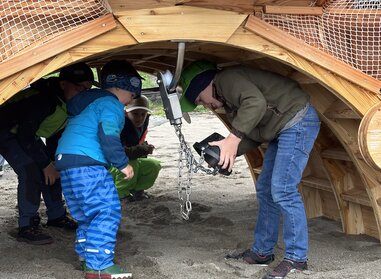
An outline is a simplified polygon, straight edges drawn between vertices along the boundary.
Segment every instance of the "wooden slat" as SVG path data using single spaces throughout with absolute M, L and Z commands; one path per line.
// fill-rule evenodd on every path
M 381 16 L 381 10 L 377 9 L 347 9 L 331 8 L 327 8 L 325 12 L 327 13 L 341 15 L 363 15 L 370 16 L 374 15 Z
M 120 12 L 122 12 L 141 9 L 147 9 L 147 7 L 152 8 L 168 7 L 173 6 L 175 5 L 177 1 L 175 0 L 141 0 L 137 1 L 115 0 L 108 0 L 109 5 L 111 6 L 112 10 L 115 15 L 119 15 Z
M 323 14 L 323 10 L 322 7 L 310 7 L 290 6 L 283 6 L 265 5 L 264 8 L 264 12 L 268 14 L 283 14 L 304 15 L 317 15 L 319 16 Z
M 92 21 L 84 24 L 81 26 L 65 33 L 53 39 L 47 43 L 29 50 L 20 55 L 18 55 L 0 64 L 0 80 L 31 66 L 51 57 L 70 48 L 82 43 L 116 27 L 116 25 L 112 14 L 108 14 Z
M 342 148 L 329 148 L 331 149 L 326 149 L 321 152 L 321 155 L 323 158 L 340 160 L 345 161 L 352 161 L 347 152 Z
M 226 42 L 234 32 L 243 22 L 247 16 L 245 15 L 224 11 L 209 13 L 208 16 L 199 16 L 205 9 L 201 8 L 183 7 L 163 8 L 168 13 L 174 12 L 169 15 L 163 15 L 156 13 L 148 15 L 128 15 L 117 18 L 123 26 L 132 34 L 139 43 L 166 40 L 198 40 L 203 37 L 206 41 Z
M 338 99 L 331 104 L 324 113 L 325 116 L 331 119 L 361 119 L 359 115 L 343 102 L 342 101 Z
M 326 0 L 317 0 L 315 4 L 317 6 L 322 6 L 328 1 Z
M 300 84 L 316 84 L 317 82 L 317 80 L 298 71 L 294 71 L 293 73 L 288 75 L 288 77 L 296 81 Z
M 244 0 L 233 0 L 235 1 L 229 0 L 178 0 L 176 4 L 182 4 L 191 6 L 204 7 L 217 10 L 220 9 L 245 13 L 252 13 L 259 7 L 268 4 L 269 0 L 256 0 L 252 1 Z M 270 2 L 274 5 L 293 6 L 299 6 L 306 7 L 310 5 L 310 2 L 307 0 L 276 0 Z
M 343 200 L 366 206 L 371 207 L 371 204 L 367 193 L 365 190 L 357 189 L 353 189 L 342 193 L 341 196 Z
M 34 48 L 29 51 L 14 57 L 0 64 L 0 80 L 18 72 L 53 56 L 65 50 L 75 46 L 93 38 L 116 27 L 112 14 L 108 14 L 92 21 L 84 24 L 81 26 L 70 31 L 66 32 L 43 45 Z
M 310 175 L 302 178 L 301 183 L 306 186 L 319 189 L 325 191 L 329 192 L 333 192 L 332 188 L 328 179 L 318 178 Z
M 12 3 L 7 5 L 7 8 L 3 9 L 0 9 L 0 17 L 7 18 L 17 17 L 22 16 L 26 17 L 31 16 L 42 16 L 40 15 L 49 16 L 63 16 L 65 17 L 70 16 L 74 17 L 78 15 L 84 16 L 99 13 L 99 11 L 104 10 L 97 0 L 90 0 L 86 1 L 86 5 L 80 5 L 77 0 L 53 1 L 44 1 L 42 5 L 39 1 L 27 1 L 23 0 L 21 1 L 12 1 Z M 80 6 L 80 9 L 77 8 Z
M 359 148 L 362 156 L 367 163 L 372 167 L 378 170 L 381 170 L 381 102 L 372 107 L 365 115 L 362 120 L 359 127 L 358 132 L 358 138 Z
M 81 44 L 67 50 L 51 58 L 45 60 L 8 77 L 0 81 L 0 104 L 8 99 L 31 83 L 50 73 L 59 69 L 66 65 L 83 60 L 91 56 L 97 56 L 92 60 L 98 60 L 98 57 L 106 56 L 110 59 L 115 53 L 119 53 L 121 48 L 124 47 L 130 49 L 137 44 L 136 40 L 128 33 L 122 25 L 116 22 L 117 28 L 105 33 L 100 36 L 95 37 Z M 171 45 L 175 51 L 177 45 L 175 44 L 167 42 L 165 43 L 157 43 L 156 47 L 170 49 Z M 148 49 L 148 45 L 139 45 L 139 47 Z
M 271 25 L 262 20 L 257 18 L 254 16 L 250 16 L 246 23 L 245 28 L 285 48 L 290 51 L 295 53 L 326 69 L 327 69 L 344 78 L 374 93 L 379 94 L 381 87 L 381 81 L 367 75 L 334 58 L 328 54 L 315 48 L 292 36 L 278 28 Z

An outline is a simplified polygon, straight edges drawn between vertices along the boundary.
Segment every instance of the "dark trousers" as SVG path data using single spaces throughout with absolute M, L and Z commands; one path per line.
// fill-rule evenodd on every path
M 50 220 L 58 218 L 65 214 L 64 202 L 62 196 L 62 192 L 61 185 L 58 179 L 54 185 L 45 185 L 44 176 L 41 169 L 36 164 L 31 157 L 27 155 L 17 140 L 16 136 L 7 131 L 0 131 L 0 153 L 6 160 L 18 176 L 18 188 L 17 195 L 19 214 L 19 228 L 35 224 L 40 221 L 38 211 L 42 194 L 47 210 L 47 215 Z

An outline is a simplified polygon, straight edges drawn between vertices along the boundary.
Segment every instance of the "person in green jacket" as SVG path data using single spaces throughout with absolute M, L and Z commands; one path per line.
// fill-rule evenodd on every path
M 110 171 L 113 176 L 120 199 L 126 198 L 130 201 L 138 201 L 149 198 L 148 194 L 145 191 L 153 186 L 161 168 L 160 161 L 153 158 L 147 158 L 148 155 L 152 154 L 155 147 L 146 141 L 146 136 L 148 131 L 149 119 L 151 112 L 149 108 L 149 99 L 143 95 L 126 105 L 125 112 L 125 124 L 120 136 L 126 153 L 130 160 L 130 164 L 133 168 L 135 176 L 129 180 L 124 179 L 124 174 L 117 169 L 111 166 Z
M 275 73 L 242 66 L 236 66 L 218 70 L 213 63 L 206 61 L 195 61 L 183 70 L 180 80 L 183 92 L 180 102 L 183 112 L 191 112 L 197 105 L 201 105 L 212 110 L 224 108 L 232 128 L 228 136 L 222 140 L 208 143 L 220 147 L 220 160 L 218 164 L 224 169 L 232 170 L 236 157 L 241 155 L 267 141 L 268 147 L 265 153 L 262 170 L 255 184 L 259 209 L 257 222 L 254 234 L 254 242 L 250 248 L 239 255 L 246 262 L 250 264 L 268 264 L 274 260 L 274 248 L 278 239 L 278 233 L 281 215 L 283 219 L 283 239 L 285 246 L 284 259 L 263 278 L 277 279 L 286 277 L 288 273 L 296 270 L 301 271 L 307 269 L 308 235 L 307 223 L 304 205 L 298 188 L 301 178 L 320 128 L 320 122 L 317 113 L 309 101 L 309 96 L 298 86 L 297 82 Z
M 48 218 L 46 225 L 73 230 L 77 229 L 77 223 L 68 216 L 62 196 L 62 191 L 58 173 L 54 165 L 54 153 L 57 146 L 59 136 L 67 122 L 66 102 L 78 93 L 91 87 L 94 79 L 91 69 L 84 63 L 78 63 L 62 68 L 59 77 L 53 77 L 39 80 L 28 88 L 18 93 L 0 107 L 0 117 L 7 121 L 0 122 L 0 153 L 7 161 L 16 173 L 18 177 L 18 190 L 17 194 L 19 217 L 18 223 L 19 227 L 17 240 L 36 245 L 48 244 L 53 242 L 53 238 L 41 228 L 40 223 L 41 219 L 38 212 L 42 195 L 47 209 L 46 213 Z M 41 137 L 46 139 L 46 144 L 42 141 Z

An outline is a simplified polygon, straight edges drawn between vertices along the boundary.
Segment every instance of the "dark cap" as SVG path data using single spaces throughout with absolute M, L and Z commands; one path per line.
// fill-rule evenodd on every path
M 212 69 L 211 70 L 207 70 L 199 74 L 195 77 L 193 79 L 189 85 L 185 94 L 186 98 L 192 103 L 194 104 L 196 99 L 200 94 L 210 83 L 214 78 L 218 70 Z
M 65 67 L 60 70 L 60 72 L 59 76 L 60 80 L 66 80 L 70 82 L 77 83 L 86 81 L 90 81 L 93 82 L 94 80 L 94 76 L 92 71 L 91 68 L 81 61 L 80 63 L 73 64 Z
M 101 70 L 101 79 L 103 79 L 107 77 L 107 76 L 111 74 L 118 75 L 130 76 L 131 77 L 136 77 L 140 79 L 144 79 L 137 71 L 132 64 L 131 64 L 125 60 L 111 60 L 104 65 Z

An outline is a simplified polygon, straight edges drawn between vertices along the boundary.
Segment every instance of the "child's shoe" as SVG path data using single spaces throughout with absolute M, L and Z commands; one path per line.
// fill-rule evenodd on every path
M 86 271 L 87 267 L 86 266 L 86 260 L 84 258 L 80 257 L 78 258 L 79 260 L 79 266 L 81 271 Z
M 132 278 L 132 273 L 129 272 L 125 270 L 119 266 L 115 264 L 114 265 L 102 270 L 93 270 L 86 267 L 85 272 L 85 278 L 88 279 L 125 279 Z

